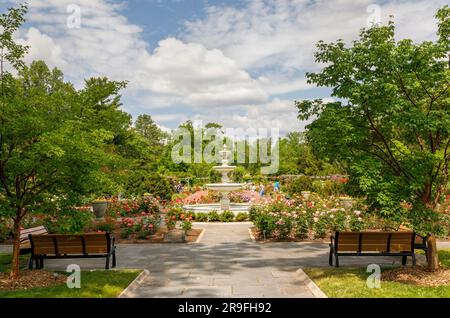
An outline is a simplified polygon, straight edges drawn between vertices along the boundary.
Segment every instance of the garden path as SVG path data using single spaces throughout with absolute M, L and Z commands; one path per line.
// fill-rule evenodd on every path
M 257 243 L 251 240 L 248 230 L 252 225 L 248 223 L 232 223 L 228 224 L 208 223 L 197 223 L 194 227 L 206 229 L 200 243 L 186 244 L 138 244 L 118 246 L 118 268 L 148 269 L 151 273 L 130 296 L 135 297 L 237 297 L 241 298 L 270 297 L 314 297 L 296 273 L 300 267 L 328 267 L 328 244 L 303 242 Z M 76 263 L 80 265 L 82 270 L 103 268 L 104 260 L 84 259 L 82 260 L 58 260 L 46 261 L 45 268 L 49 270 L 64 270 L 68 264 Z M 366 266 L 373 263 L 383 265 L 400 265 L 400 258 L 345 257 L 341 259 L 341 266 Z M 0 252 L 11 251 L 10 246 L 0 246 Z M 450 248 L 450 243 L 444 242 L 438 244 L 442 248 Z M 424 257 L 419 256 L 419 263 L 424 263 Z

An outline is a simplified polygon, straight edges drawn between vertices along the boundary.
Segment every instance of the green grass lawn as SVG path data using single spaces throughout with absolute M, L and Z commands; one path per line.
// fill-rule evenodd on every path
M 142 272 L 138 270 L 110 270 L 108 271 L 101 270 L 97 271 L 83 271 L 81 274 L 81 289 L 70 289 L 64 284 L 56 287 L 40 288 L 36 288 L 28 290 L 4 291 L 0 290 L 0 298 L 115 298 Z M 7 254 L 0 254 L 0 272 L 8 271 L 10 267 L 11 256 Z M 26 268 L 27 262 L 27 257 L 21 259 L 21 266 Z
M 366 284 L 366 280 L 370 274 L 366 272 L 366 268 L 311 268 L 304 270 L 309 276 L 322 290 L 329 298 L 450 298 L 450 286 L 430 287 L 425 287 L 397 282 L 382 281 L 380 289 L 369 289 Z M 439 252 L 441 264 L 445 267 L 450 267 L 450 250 L 441 250 Z M 384 270 L 390 270 L 385 268 Z

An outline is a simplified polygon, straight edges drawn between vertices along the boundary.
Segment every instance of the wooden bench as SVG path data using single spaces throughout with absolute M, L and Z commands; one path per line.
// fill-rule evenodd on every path
M 63 259 L 86 258 L 106 258 L 106 262 L 105 269 L 109 269 L 110 261 L 112 257 L 112 268 L 116 267 L 115 239 L 108 233 L 97 233 L 93 234 L 71 235 L 56 235 L 52 234 L 44 235 L 29 235 L 29 239 L 31 244 L 31 257 L 29 266 L 31 270 L 33 266 L 33 261 L 35 261 L 37 270 L 44 268 L 44 259 Z
M 47 229 L 43 226 L 39 226 L 33 228 L 21 230 L 20 235 L 20 253 L 21 255 L 30 254 L 31 252 L 31 246 L 29 238 L 29 235 L 47 235 L 48 233 Z
M 407 257 L 412 257 L 413 265 L 416 265 L 415 248 L 419 248 L 419 243 L 424 241 L 416 241 L 417 235 L 413 232 L 341 232 L 337 231 L 334 236 L 331 236 L 329 263 L 333 267 L 333 255 L 335 259 L 336 267 L 339 267 L 339 256 L 402 256 L 402 265 L 406 265 Z M 424 247 L 420 245 L 420 248 Z

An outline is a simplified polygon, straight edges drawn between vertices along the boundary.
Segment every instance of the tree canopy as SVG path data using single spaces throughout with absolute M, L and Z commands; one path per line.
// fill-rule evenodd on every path
M 334 43 L 319 42 L 315 60 L 326 65 L 320 72 L 307 74 L 309 83 L 332 88 L 332 94 L 338 101 L 331 103 L 324 103 L 320 100 L 296 102 L 300 119 L 316 119 L 308 127 L 307 137 L 317 153 L 330 158 L 335 158 L 347 164 L 356 190 L 367 197 L 372 209 L 384 217 L 407 222 L 417 231 L 428 234 L 436 234 L 442 232 L 436 208 L 448 186 L 450 155 L 450 71 L 449 38 L 450 8 L 446 6 L 437 12 L 438 29 L 437 40 L 416 43 L 408 39 L 395 41 L 395 26 L 392 21 L 386 26 L 375 26 L 361 31 L 359 40 L 354 41 L 349 48 L 341 39 Z

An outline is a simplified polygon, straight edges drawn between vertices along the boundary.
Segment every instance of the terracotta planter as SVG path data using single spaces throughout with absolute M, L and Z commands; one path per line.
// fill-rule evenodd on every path
M 97 201 L 99 202 L 94 202 L 92 203 L 93 211 L 97 219 L 98 218 L 103 218 L 107 209 L 108 205 L 108 202 L 106 201 Z

